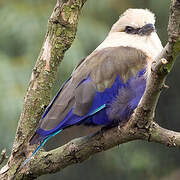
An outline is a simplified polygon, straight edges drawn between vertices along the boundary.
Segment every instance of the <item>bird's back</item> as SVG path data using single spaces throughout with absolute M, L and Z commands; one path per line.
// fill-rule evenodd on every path
M 145 76 L 147 61 L 147 56 L 141 51 L 134 48 L 119 46 L 121 47 L 111 47 L 96 51 L 86 58 L 73 73 L 72 76 L 66 84 L 62 88 L 45 112 L 43 117 L 36 132 L 42 139 L 55 132 L 75 124 L 80 124 L 82 123 L 90 125 L 106 125 L 111 124 L 116 121 L 125 121 L 136 107 L 144 91 L 145 85 Z M 139 86 L 143 87 L 140 93 L 134 93 L 135 83 Z M 130 105 L 131 101 L 135 101 L 134 105 Z M 117 102 L 119 109 L 116 108 Z M 136 98 L 137 100 L 132 100 Z

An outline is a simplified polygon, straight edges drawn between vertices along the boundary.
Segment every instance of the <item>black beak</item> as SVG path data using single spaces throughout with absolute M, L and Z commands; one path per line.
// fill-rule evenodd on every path
M 151 34 L 151 33 L 155 31 L 155 28 L 153 24 L 148 24 L 144 25 L 141 29 L 140 27 L 138 34 L 142 36 L 146 35 L 147 36 Z

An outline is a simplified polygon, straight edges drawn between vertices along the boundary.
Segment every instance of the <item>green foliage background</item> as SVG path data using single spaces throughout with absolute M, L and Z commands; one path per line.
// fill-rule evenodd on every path
M 32 68 L 38 56 L 46 30 L 47 22 L 55 4 L 55 0 L 20 0 L 1 0 L 0 3 L 0 150 L 6 146 L 9 154 L 11 149 L 17 125 L 22 108 L 23 100 L 31 73 Z M 178 149 L 170 149 L 162 145 L 138 141 L 121 145 L 113 149 L 94 156 L 89 160 L 81 164 L 75 165 L 67 168 L 61 172 L 53 175 L 46 175 L 38 179 L 55 179 L 69 180 L 84 179 L 89 180 L 94 179 L 113 180 L 120 179 L 127 180 L 136 179 L 141 180 L 145 179 L 152 180 L 162 179 L 163 180 L 168 179 L 172 180 L 179 179 L 180 171 L 180 158 Z M 69 51 L 67 52 L 63 62 L 59 69 L 56 84 L 52 94 L 55 94 L 62 83 L 70 74 L 72 70 L 79 60 L 91 53 L 103 40 L 109 31 L 111 26 L 118 18 L 121 13 L 128 8 L 149 8 L 157 15 L 157 21 L 156 25 L 158 33 L 164 45 L 167 39 L 167 28 L 169 5 L 169 0 L 140 0 L 136 1 L 132 0 L 89 0 L 82 11 L 78 28 L 77 37 Z M 162 93 L 157 110 L 156 121 L 164 127 L 175 130 L 180 131 L 179 111 L 180 103 L 179 97 L 180 85 L 178 78 L 178 70 L 180 63 L 177 61 L 174 69 L 168 79 L 168 84 L 171 88 Z M 89 133 L 89 129 L 82 127 L 70 130 L 66 133 L 60 135 L 49 142 L 46 148 L 52 148 L 58 146 L 60 142 L 65 142 L 70 137 L 76 137 Z

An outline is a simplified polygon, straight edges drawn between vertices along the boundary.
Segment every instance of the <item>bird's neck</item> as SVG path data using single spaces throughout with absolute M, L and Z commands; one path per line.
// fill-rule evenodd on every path
M 154 60 L 157 55 L 162 51 L 163 47 L 157 33 L 153 32 L 151 35 L 147 36 L 145 36 L 133 35 L 122 32 L 112 32 L 114 33 L 110 33 L 104 41 L 98 46 L 96 50 L 100 50 L 104 48 L 111 47 L 116 47 L 120 46 L 136 48 L 138 50 L 140 50 L 144 52 L 150 59 Z

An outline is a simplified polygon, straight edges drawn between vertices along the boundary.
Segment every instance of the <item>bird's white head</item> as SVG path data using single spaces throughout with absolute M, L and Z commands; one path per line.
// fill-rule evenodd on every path
M 155 17 L 153 13 L 146 9 L 128 9 L 121 15 L 119 19 L 112 27 L 108 35 L 104 41 L 96 48 L 96 50 L 100 50 L 109 47 L 117 47 L 121 46 L 126 47 L 130 47 L 138 49 L 144 52 L 145 54 L 153 59 L 160 53 L 163 47 L 155 29 Z
M 135 34 L 143 36 L 148 35 L 150 35 L 154 30 L 155 32 L 155 25 L 154 27 L 155 22 L 155 18 L 154 14 L 147 9 L 128 9 L 121 15 L 119 19 L 113 26 L 110 32 L 110 33 L 117 32 L 125 32 L 129 34 Z

